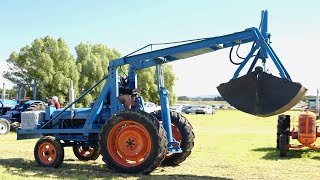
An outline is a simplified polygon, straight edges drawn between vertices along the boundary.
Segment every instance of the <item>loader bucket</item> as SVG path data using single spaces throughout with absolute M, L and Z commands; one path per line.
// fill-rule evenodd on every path
M 241 77 L 229 81 L 229 82 L 220 84 L 217 88 L 221 95 L 229 104 L 242 111 L 250 114 L 262 117 L 266 117 L 282 113 L 290 109 L 300 101 L 308 90 L 299 83 L 293 82 L 286 79 L 283 79 L 264 72 L 261 70 L 257 70 Z

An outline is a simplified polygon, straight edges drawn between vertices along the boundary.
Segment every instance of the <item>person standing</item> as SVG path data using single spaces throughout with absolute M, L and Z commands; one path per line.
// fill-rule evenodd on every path
M 48 105 L 46 106 L 49 106 L 54 107 L 54 103 L 53 102 L 52 97 L 48 97 L 47 99 Z
M 61 108 L 61 106 L 58 100 L 58 97 L 57 96 L 53 96 L 52 98 L 55 108 L 57 109 Z

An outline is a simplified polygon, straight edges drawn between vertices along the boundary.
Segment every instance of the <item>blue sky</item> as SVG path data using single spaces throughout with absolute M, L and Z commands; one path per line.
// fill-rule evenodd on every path
M 320 88 L 317 71 L 318 71 L 319 59 L 317 44 L 320 40 L 320 21 L 319 2 L 315 0 L 307 1 L 293 1 L 285 0 L 279 1 L 273 0 L 265 1 L 249 0 L 243 1 L 227 0 L 223 1 L 209 0 L 188 1 L 184 0 L 171 1 L 167 0 L 157 1 L 90 1 L 72 0 L 64 1 L 60 0 L 52 1 L 44 1 L 36 0 L 22 1 L 13 0 L 0 2 L 0 41 L 0 71 L 5 70 L 5 61 L 12 51 L 18 51 L 22 47 L 31 43 L 34 39 L 48 35 L 58 38 L 63 38 L 69 45 L 71 49 L 81 42 L 102 43 L 111 48 L 116 48 L 124 55 L 129 53 L 149 43 L 164 42 L 216 36 L 228 34 L 241 31 L 247 28 L 259 25 L 261 10 L 269 10 L 269 31 L 272 35 L 272 46 L 294 80 L 300 82 L 309 89 L 309 94 L 314 94 L 316 88 Z M 177 95 L 196 95 L 217 94 L 216 86 L 231 79 L 236 67 L 230 64 L 228 58 L 229 49 L 172 63 L 178 78 L 175 89 Z M 268 63 L 270 71 L 272 71 L 272 64 Z M 0 78 L 0 82 L 4 82 L 3 78 Z

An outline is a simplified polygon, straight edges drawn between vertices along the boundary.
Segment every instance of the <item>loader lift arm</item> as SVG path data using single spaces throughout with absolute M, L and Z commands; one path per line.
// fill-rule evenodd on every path
M 101 109 L 104 100 L 109 92 L 111 95 L 111 114 L 114 114 L 123 108 L 117 99 L 118 95 L 118 74 L 117 67 L 129 64 L 129 84 L 130 88 L 137 88 L 136 77 L 136 71 L 153 66 L 157 66 L 157 78 L 164 126 L 167 132 L 169 142 L 174 143 L 171 132 L 171 123 L 169 115 L 168 92 L 165 88 L 163 83 L 163 76 L 161 73 L 161 65 L 167 63 L 231 47 L 238 45 L 252 42 L 253 45 L 249 53 L 234 74 L 233 78 L 227 83 L 221 84 L 218 88 L 220 93 L 231 105 L 244 112 L 259 116 L 269 116 L 283 112 L 289 109 L 299 101 L 305 93 L 306 89 L 298 83 L 292 82 L 290 76 L 272 48 L 269 41 L 270 35 L 267 31 L 267 11 L 262 11 L 260 28 L 248 28 L 243 31 L 217 37 L 206 38 L 193 42 L 157 50 L 134 55 L 130 55 L 114 60 L 109 63 L 110 69 L 107 82 L 103 90 L 95 104 L 90 115 L 91 119 L 86 124 L 88 129 L 96 119 Z M 269 56 L 277 68 L 281 78 L 276 77 L 266 73 L 259 68 L 252 72 L 253 68 L 260 58 L 264 64 Z M 238 78 L 240 72 L 253 56 L 255 57 L 246 75 Z M 248 92 L 248 87 L 251 88 Z
M 135 71 L 146 68 L 163 64 L 199 55 L 220 50 L 221 49 L 232 47 L 238 45 L 252 42 L 253 45 L 249 53 L 233 75 L 232 80 L 236 80 L 244 66 L 249 62 L 251 58 L 255 56 L 254 60 L 253 60 L 247 73 L 248 76 L 252 71 L 258 60 L 261 59 L 264 64 L 269 55 L 279 72 L 280 78 L 286 82 L 291 82 L 291 78 L 289 74 L 270 45 L 270 35 L 267 31 L 267 19 L 268 15 L 267 11 L 262 11 L 261 16 L 261 21 L 259 29 L 252 27 L 240 32 L 238 32 L 227 35 L 216 37 L 200 39 L 193 42 L 144 53 L 133 55 L 128 55 L 110 62 L 110 67 L 112 67 L 111 75 L 115 75 L 117 73 L 116 68 L 126 64 L 130 65 L 129 80 L 131 88 L 136 88 Z M 112 87 L 110 93 L 116 93 L 110 96 L 112 97 L 118 97 L 117 87 Z M 247 112 L 252 114 L 264 116 L 264 113 Z M 116 113 L 119 109 L 115 107 L 112 109 L 112 113 Z M 304 92 L 307 90 L 303 89 L 300 91 Z M 117 84 L 115 81 L 110 84 Z M 301 90 L 301 85 L 297 89 Z M 258 75 L 256 71 L 254 75 Z M 302 93 L 299 93 L 299 98 Z M 116 81 L 116 78 L 112 79 Z M 284 100 L 288 102 L 288 99 Z M 270 115 L 268 111 L 267 115 Z M 224 96 L 223 93 L 219 92 Z

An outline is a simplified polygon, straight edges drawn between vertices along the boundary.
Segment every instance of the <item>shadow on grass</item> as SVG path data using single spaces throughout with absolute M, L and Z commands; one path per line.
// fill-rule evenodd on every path
M 64 163 L 58 168 L 47 168 L 38 166 L 35 161 L 28 161 L 21 158 L 14 158 L 12 159 L 0 159 L 0 165 L 4 167 L 9 174 L 20 176 L 32 179 L 33 177 L 44 178 L 53 178 L 84 179 L 94 179 L 98 178 L 100 179 L 123 178 L 150 179 L 197 179 L 220 180 L 226 180 L 229 178 L 213 177 L 208 176 L 186 175 L 178 175 L 180 174 L 172 175 L 151 175 L 135 174 L 115 173 L 111 171 L 104 165 L 98 164 L 93 162 L 84 164 L 74 164 L 68 163 L 69 159 L 66 159 Z
M 274 160 L 291 159 L 307 157 L 309 156 L 308 154 L 316 152 L 318 152 L 318 151 L 311 149 L 291 149 L 287 151 L 287 156 L 285 157 L 280 157 L 280 152 L 278 149 L 269 147 L 266 147 L 262 148 L 257 148 L 252 150 L 252 151 L 261 152 L 266 152 L 266 154 L 261 158 L 263 159 L 270 160 Z M 315 156 L 317 157 L 313 157 L 310 159 L 319 159 L 320 161 L 320 156 Z

